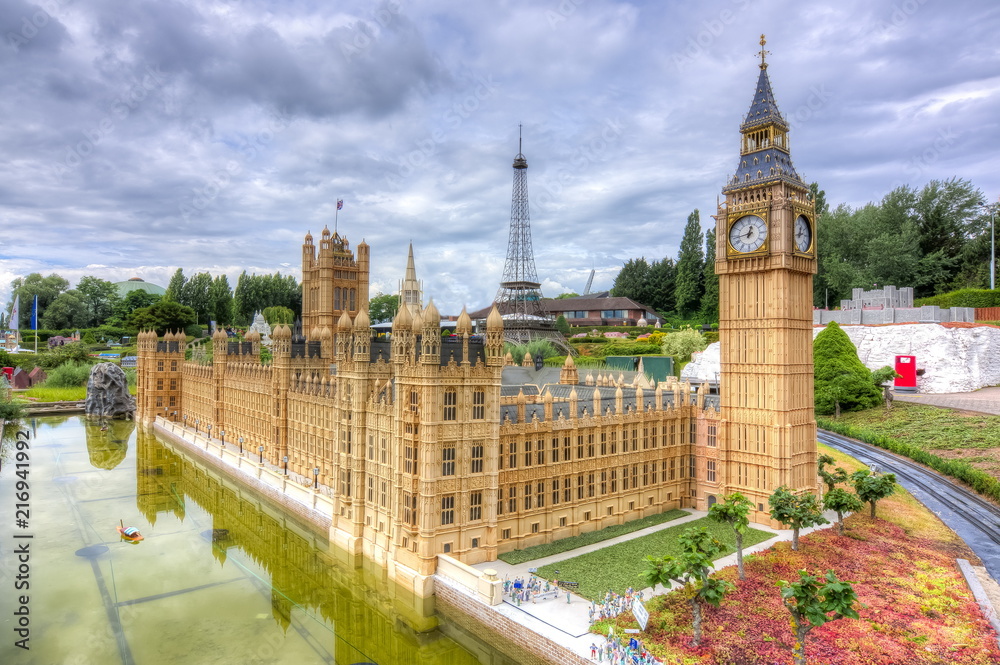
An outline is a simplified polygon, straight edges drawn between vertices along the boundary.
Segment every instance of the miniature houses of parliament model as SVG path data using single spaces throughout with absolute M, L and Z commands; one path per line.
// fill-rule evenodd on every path
M 740 163 L 718 212 L 716 269 L 720 282 L 721 396 L 676 381 L 652 385 L 642 374 L 580 372 L 569 356 L 555 383 L 539 385 L 515 379 L 528 375 L 504 356 L 504 321 L 495 307 L 478 335 L 464 309 L 452 338 L 441 338 L 439 312 L 431 300 L 425 306 L 410 251 L 399 306 L 389 337 L 374 336 L 367 313 L 370 249 L 364 242 L 352 251 L 346 238 L 325 228 L 317 242 L 308 234 L 303 245 L 303 324 L 274 328 L 270 363 L 261 363 L 261 339 L 255 331 L 237 343 L 216 332 L 210 365 L 185 360 L 183 334 L 139 334 L 138 417 L 146 426 L 167 420 L 211 425 L 269 461 L 302 475 L 329 488 L 334 500 L 329 539 L 352 555 L 362 555 L 386 567 L 390 577 L 425 596 L 440 553 L 470 564 L 495 560 L 498 553 L 555 540 L 675 508 L 704 509 L 735 490 L 753 501 L 752 521 L 768 524 L 767 497 L 782 484 L 800 492 L 816 490 L 816 442 L 812 390 L 812 276 L 816 271 L 814 207 L 790 160 L 787 126 L 774 101 L 762 49 L 758 85 L 741 133 Z

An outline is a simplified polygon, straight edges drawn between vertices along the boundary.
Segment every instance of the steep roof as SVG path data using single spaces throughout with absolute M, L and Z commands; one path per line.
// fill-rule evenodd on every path
M 765 65 L 760 72 L 752 102 L 746 118 L 741 126 L 741 132 L 756 126 L 771 123 L 781 126 L 784 130 L 788 131 L 788 126 L 781 114 L 776 103 L 767 72 Z

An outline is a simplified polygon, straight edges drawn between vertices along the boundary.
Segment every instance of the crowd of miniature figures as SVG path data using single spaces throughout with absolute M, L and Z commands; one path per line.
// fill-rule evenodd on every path
M 588 612 L 589 620 L 591 625 L 596 621 L 600 621 L 616 617 L 626 611 L 631 610 L 632 604 L 635 599 L 642 603 L 644 599 L 642 591 L 637 591 L 630 586 L 624 595 L 620 595 L 610 590 L 605 594 L 603 603 L 596 603 L 592 601 Z
M 590 649 L 591 659 L 602 663 L 606 662 L 610 665 L 663 665 L 661 661 L 648 652 L 638 640 L 633 637 L 624 643 L 616 636 L 610 633 L 603 646 L 592 642 Z
M 503 581 L 503 593 L 510 597 L 512 603 L 518 606 L 529 601 L 533 603 L 549 598 L 558 598 L 562 591 L 558 585 L 558 581 L 552 582 L 538 578 L 533 574 L 526 580 L 518 576 L 512 580 L 508 578 Z M 567 604 L 571 601 L 571 593 L 567 590 L 565 594 Z

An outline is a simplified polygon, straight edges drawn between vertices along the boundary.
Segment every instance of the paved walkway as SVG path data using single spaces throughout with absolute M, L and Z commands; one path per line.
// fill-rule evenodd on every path
M 566 601 L 566 593 L 560 593 L 557 597 L 516 606 L 505 596 L 504 602 L 492 609 L 589 660 L 591 643 L 604 644 L 604 638 L 589 632 L 590 622 L 587 614 L 592 602 L 574 594 L 570 594 L 570 603 Z M 536 568 L 577 556 L 698 519 L 707 515 L 705 511 L 686 509 L 690 515 L 611 539 L 558 554 L 515 565 L 508 564 L 500 560 L 478 564 L 472 567 L 480 570 L 491 569 L 496 570 L 500 579 L 521 577 L 527 579 L 530 575 L 529 568 Z M 750 524 L 752 528 L 775 533 L 774 538 L 744 549 L 744 556 L 765 550 L 780 541 L 791 541 L 792 530 L 777 530 L 757 524 Z M 736 553 L 716 560 L 716 570 L 736 565 Z M 836 513 L 828 512 L 823 515 L 830 521 L 830 525 L 800 530 L 800 537 L 818 529 L 835 525 Z M 669 590 L 659 586 L 655 591 L 651 588 L 643 589 L 643 597 L 648 600 L 651 596 L 665 594 Z
M 968 393 L 928 394 L 904 393 L 894 392 L 895 399 L 903 401 L 984 413 L 992 415 L 1000 415 L 1000 386 L 982 388 Z

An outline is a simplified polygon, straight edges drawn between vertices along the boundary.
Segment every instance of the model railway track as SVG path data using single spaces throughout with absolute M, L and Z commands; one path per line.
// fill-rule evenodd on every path
M 898 482 L 940 518 L 948 526 L 958 533 L 981 560 L 994 579 L 1000 579 L 1000 508 L 972 491 L 943 476 L 908 459 L 844 436 L 819 429 L 818 436 L 819 441 L 848 454 L 869 465 L 877 465 L 879 469 L 896 474 Z

